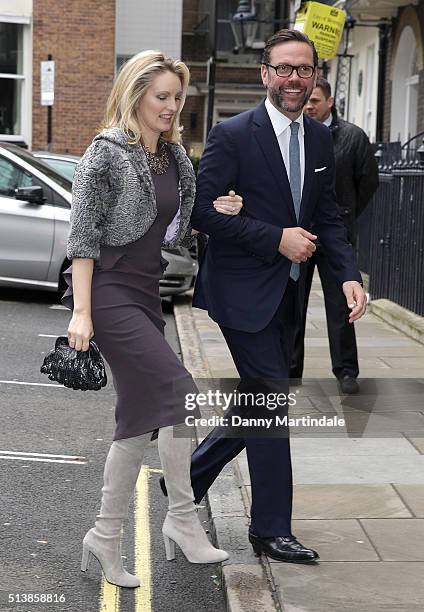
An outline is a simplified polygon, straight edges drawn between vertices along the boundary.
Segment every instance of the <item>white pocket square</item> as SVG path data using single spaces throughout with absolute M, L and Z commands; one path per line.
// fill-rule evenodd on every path
M 325 166 L 323 167 L 314 169 L 315 174 L 316 173 L 324 171 L 326 168 L 327 170 L 327 166 Z

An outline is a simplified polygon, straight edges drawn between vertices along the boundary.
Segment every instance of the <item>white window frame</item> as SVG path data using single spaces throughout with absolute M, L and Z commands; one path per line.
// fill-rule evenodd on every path
M 412 137 L 417 133 L 418 113 L 417 111 L 418 107 L 418 93 L 419 75 L 415 74 L 405 79 L 405 113 L 404 136 L 405 141 Z M 413 142 L 411 146 L 415 146 Z
M 393 62 L 393 74 L 391 104 L 391 140 L 396 140 L 400 136 L 401 143 L 405 143 L 409 138 L 408 133 L 412 138 L 416 133 L 416 122 L 418 118 L 417 110 L 418 94 L 417 87 L 418 75 L 413 73 L 415 66 L 413 65 L 414 53 L 417 44 L 415 33 L 411 25 L 407 25 L 401 32 Z
M 22 25 L 23 29 L 22 34 L 23 58 L 22 74 L 0 73 L 0 83 L 2 78 L 21 80 L 21 82 L 20 117 L 21 135 L 30 148 L 32 144 L 32 34 L 31 21 L 30 17 L 3 15 L 0 14 L 0 22 L 5 23 Z

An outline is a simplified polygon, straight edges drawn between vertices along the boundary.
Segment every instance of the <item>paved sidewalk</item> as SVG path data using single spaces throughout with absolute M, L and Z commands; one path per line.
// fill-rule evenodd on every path
M 353 400 L 343 401 L 336 393 L 331 404 L 355 432 L 362 431 L 363 435 L 348 433 L 342 437 L 319 437 L 291 436 L 294 474 L 294 532 L 301 541 L 320 551 L 321 562 L 313 566 L 279 563 L 262 557 L 260 561 L 254 556 L 247 539 L 250 486 L 246 458 L 244 452 L 224 470 L 209 494 L 209 502 L 218 543 L 230 552 L 231 558 L 223 568 L 223 578 L 230 612 L 254 612 L 272 610 L 291 612 L 416 612 L 424 610 L 424 401 L 406 397 L 402 403 L 388 396 L 374 406 L 372 412 Z M 374 315 L 368 313 L 356 325 L 362 378 L 392 379 L 392 384 L 398 384 L 395 379 L 424 378 L 424 346 L 399 332 Z M 175 308 L 184 361 L 195 377 L 237 378 L 230 355 L 217 325 L 209 319 L 206 312 L 191 308 L 183 298 Z M 307 327 L 305 378 L 332 378 L 322 294 L 319 282 L 315 280 L 312 288 Z M 322 415 L 323 406 L 309 395 L 308 384 L 300 388 L 299 401 L 289 416 Z M 405 433 L 388 437 L 380 432 L 398 429 Z M 203 430 L 198 432 L 201 438 L 207 432 Z

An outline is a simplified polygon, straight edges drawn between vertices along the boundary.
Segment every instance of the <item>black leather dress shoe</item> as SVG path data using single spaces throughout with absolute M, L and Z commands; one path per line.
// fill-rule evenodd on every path
M 165 496 L 168 496 L 167 490 L 164 477 L 162 476 L 161 476 L 159 481 L 162 492 Z
M 306 548 L 293 536 L 282 536 L 261 538 L 257 536 L 249 529 L 249 540 L 252 545 L 255 555 L 260 556 L 262 552 L 275 560 L 294 563 L 307 563 L 317 561 L 319 557 L 318 553 L 311 549 Z
M 359 389 L 359 385 L 355 377 L 349 375 L 345 375 L 338 379 L 342 393 L 347 394 L 354 394 L 358 393 Z

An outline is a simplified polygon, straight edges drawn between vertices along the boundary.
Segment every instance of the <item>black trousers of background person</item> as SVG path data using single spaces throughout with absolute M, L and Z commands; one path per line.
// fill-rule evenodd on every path
M 322 248 L 318 246 L 312 257 L 308 260 L 305 287 L 303 310 L 301 319 L 295 333 L 290 374 L 291 379 L 301 379 L 303 375 L 304 363 L 304 342 L 308 303 L 315 267 L 317 266 L 321 282 L 324 297 L 328 334 L 333 373 L 338 378 L 348 375 L 357 378 L 359 370 L 356 339 L 354 325 L 349 322 L 349 309 L 341 286 L 331 270 Z
M 292 473 L 289 436 L 287 430 L 285 436 L 237 437 L 229 437 L 227 427 L 223 426 L 214 428 L 195 450 L 192 456 L 191 471 L 191 481 L 196 503 L 200 502 L 204 495 L 225 465 L 246 448 L 252 490 L 251 528 L 258 537 L 291 536 L 292 492 Z M 294 330 L 299 317 L 298 284 L 290 279 L 281 302 L 271 322 L 261 331 L 249 333 L 220 326 L 242 381 L 262 381 L 269 393 L 273 388 L 273 383 L 287 385 L 288 393 L 288 379 Z

